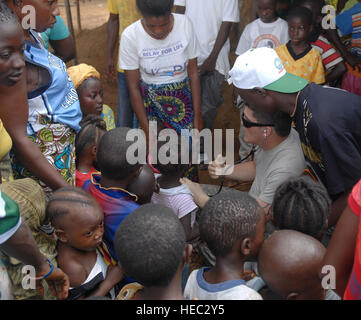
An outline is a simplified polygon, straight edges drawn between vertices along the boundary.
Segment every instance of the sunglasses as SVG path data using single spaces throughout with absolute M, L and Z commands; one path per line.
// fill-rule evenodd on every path
M 246 119 L 245 120 L 244 112 L 242 115 L 242 120 L 244 127 L 248 128 L 255 127 L 264 127 L 269 126 L 273 127 L 276 125 L 272 124 L 265 124 L 252 122 Z

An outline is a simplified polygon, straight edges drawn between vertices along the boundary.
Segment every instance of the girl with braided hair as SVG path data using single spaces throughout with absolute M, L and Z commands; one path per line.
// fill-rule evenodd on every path
M 300 176 L 302 177 L 290 179 L 279 186 L 276 191 L 271 209 L 273 217 L 273 222 L 276 227 L 280 229 L 289 229 L 298 231 L 309 235 L 319 240 L 321 240 L 327 228 L 328 220 L 328 216 L 330 211 L 331 201 L 326 190 L 323 185 L 314 181 L 309 176 Z

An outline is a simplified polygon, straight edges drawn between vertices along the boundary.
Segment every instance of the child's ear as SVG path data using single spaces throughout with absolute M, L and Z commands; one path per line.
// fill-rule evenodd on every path
M 242 240 L 241 245 L 241 253 L 245 256 L 249 256 L 251 252 L 251 248 L 252 244 L 251 245 L 251 240 L 250 238 L 246 238 Z
M 55 229 L 55 233 L 60 242 L 67 243 L 68 241 L 67 236 L 64 230 L 60 229 Z

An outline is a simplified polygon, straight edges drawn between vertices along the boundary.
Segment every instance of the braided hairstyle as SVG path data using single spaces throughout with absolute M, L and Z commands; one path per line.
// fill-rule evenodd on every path
M 317 239 L 321 239 L 327 227 L 331 201 L 325 188 L 321 184 L 314 181 L 309 176 L 304 176 L 297 178 L 293 178 L 280 185 L 276 191 L 271 209 L 273 213 L 273 217 L 275 226 L 280 229 L 289 229 L 298 231 L 310 235 Z
M 79 159 L 86 147 L 90 144 L 95 143 L 100 140 L 99 134 L 99 130 L 106 132 L 106 124 L 101 117 L 96 115 L 90 114 L 85 117 L 80 123 L 81 129 L 76 136 L 75 141 L 75 147 L 76 159 Z
M 52 225 L 57 228 L 62 227 L 63 218 L 73 210 L 77 210 L 75 207 L 76 205 L 86 207 L 100 207 L 96 200 L 88 193 L 80 188 L 70 186 L 61 188 L 55 191 L 49 200 L 47 204 L 46 211 L 46 215 L 49 219 Z M 63 205 L 67 203 L 72 205 L 70 206 Z

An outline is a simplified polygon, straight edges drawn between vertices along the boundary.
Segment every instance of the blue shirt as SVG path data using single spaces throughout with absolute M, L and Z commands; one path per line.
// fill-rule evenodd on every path
M 54 55 L 44 48 L 34 32 L 29 31 L 37 43 L 26 41 L 25 52 L 25 57 L 27 62 L 36 65 L 40 66 L 48 71 L 51 80 L 40 88 L 28 93 L 29 113 L 27 131 L 28 135 L 32 135 L 41 130 L 44 126 L 44 119 L 52 123 L 58 123 L 67 125 L 77 132 L 80 130 L 79 122 L 81 121 L 82 117 L 79 100 L 77 92 L 66 71 L 66 66 L 62 60 Z

